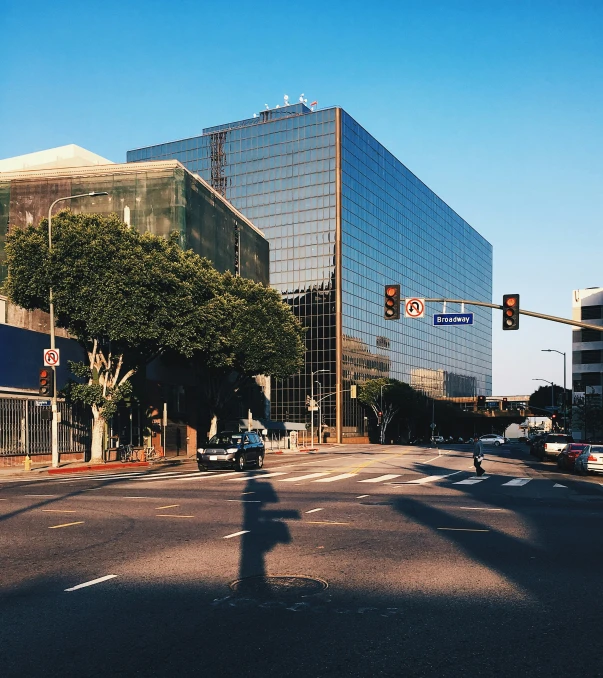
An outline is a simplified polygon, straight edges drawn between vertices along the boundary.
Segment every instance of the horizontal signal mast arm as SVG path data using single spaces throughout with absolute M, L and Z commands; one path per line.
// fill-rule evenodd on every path
M 598 326 L 581 322 L 534 312 L 520 309 L 518 313 L 525 315 L 538 318 L 582 328 L 595 330 L 603 332 L 603 326 Z M 475 305 L 503 310 L 503 306 L 498 304 L 476 301 L 456 299 L 448 299 L 441 298 L 437 299 L 425 299 L 424 302 L 445 303 L 459 303 L 467 305 Z

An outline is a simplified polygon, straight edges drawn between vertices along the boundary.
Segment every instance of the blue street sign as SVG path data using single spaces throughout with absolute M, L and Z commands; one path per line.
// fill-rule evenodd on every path
M 433 319 L 433 325 L 436 326 L 465 325 L 473 325 L 474 313 L 448 313 L 446 314 L 434 314 Z

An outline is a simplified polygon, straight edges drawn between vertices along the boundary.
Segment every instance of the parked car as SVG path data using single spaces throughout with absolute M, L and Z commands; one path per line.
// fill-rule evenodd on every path
M 560 470 L 564 470 L 573 471 L 576 459 L 583 451 L 586 446 L 584 443 L 567 443 L 557 457 L 557 465 Z
M 588 473 L 590 472 L 603 473 L 603 443 L 595 443 L 584 446 L 585 448 L 575 461 L 574 469 L 576 473 Z
M 537 442 L 535 452 L 536 456 L 543 460 L 550 458 L 556 459 L 563 448 L 569 443 L 575 442 L 569 434 L 547 433 Z
M 504 437 L 497 434 L 487 434 L 480 437 L 479 439 L 482 444 L 489 445 L 493 445 L 497 447 L 505 443 L 507 441 Z
M 445 442 L 445 440 L 443 436 L 433 436 L 431 440 L 435 443 L 441 443 Z
M 264 443 L 258 434 L 250 431 L 240 433 L 225 431 L 212 437 L 205 446 L 197 450 L 197 462 L 200 471 L 205 471 L 211 466 L 234 468 L 242 472 L 248 464 L 255 464 L 258 469 L 263 467 L 265 452 Z

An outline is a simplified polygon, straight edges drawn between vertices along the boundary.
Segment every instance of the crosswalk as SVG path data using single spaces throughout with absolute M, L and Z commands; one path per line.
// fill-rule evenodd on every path
M 476 477 L 465 471 L 452 471 L 446 474 L 426 474 L 420 477 L 407 478 L 412 474 L 407 473 L 373 475 L 351 471 L 344 473 L 331 470 L 308 473 L 290 470 L 269 472 L 257 470 L 244 473 L 233 471 L 215 471 L 200 473 L 196 471 L 179 471 L 153 472 L 143 471 L 92 473 L 53 477 L 0 479 L 0 486 L 6 486 L 11 482 L 27 483 L 36 482 L 71 485 L 93 481 L 104 483 L 108 485 L 132 482 L 151 485 L 162 483 L 179 483 L 186 482 L 203 485 L 221 483 L 242 483 L 250 481 L 270 481 L 280 488 L 310 484 L 329 484 L 350 482 L 376 485 L 380 484 L 394 487 L 431 485 L 432 486 L 471 486 L 484 484 L 505 488 L 523 488 L 535 479 L 524 477 L 511 478 L 507 476 L 486 475 Z M 539 482 L 550 483 L 553 488 L 565 488 L 567 486 L 544 479 Z

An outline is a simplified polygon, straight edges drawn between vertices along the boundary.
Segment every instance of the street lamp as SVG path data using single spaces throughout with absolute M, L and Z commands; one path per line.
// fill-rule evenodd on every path
M 59 464 L 58 435 L 58 418 L 56 366 L 52 366 L 53 378 L 52 412 L 51 433 L 51 459 L 52 467 L 57 468 Z M 59 202 L 78 198 L 104 195 L 108 195 L 108 192 L 92 192 L 63 197 L 56 200 L 50 205 L 48 215 L 48 232 L 49 254 L 52 252 L 52 211 L 55 205 Z M 51 349 L 55 350 L 55 330 L 54 313 L 53 292 L 51 286 L 49 292 L 49 316 L 50 338 Z
M 566 353 L 553 349 L 543 349 L 540 351 L 547 352 L 555 352 L 563 356 L 564 371 L 563 392 L 563 409 L 564 415 L 563 420 L 564 424 L 564 432 L 567 433 L 567 418 L 566 395 Z
M 324 372 L 328 372 L 328 369 L 322 369 L 311 372 L 311 394 L 310 405 L 311 411 L 310 409 L 311 417 L 311 441 L 310 445 L 313 446 L 314 418 L 314 413 L 313 415 L 314 409 L 314 375 Z M 319 424 L 320 427 L 320 421 Z

